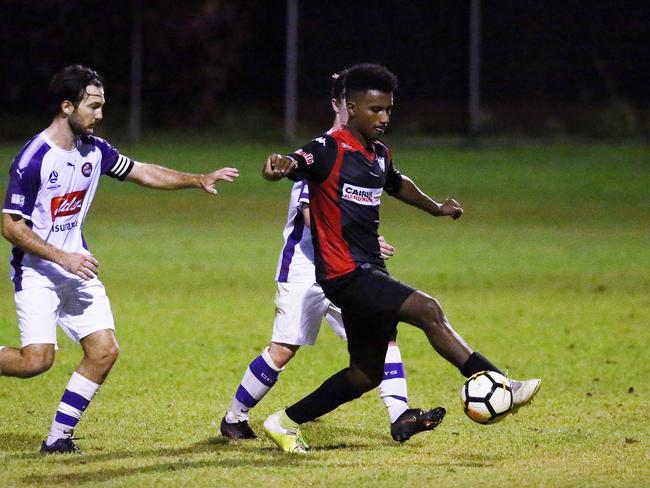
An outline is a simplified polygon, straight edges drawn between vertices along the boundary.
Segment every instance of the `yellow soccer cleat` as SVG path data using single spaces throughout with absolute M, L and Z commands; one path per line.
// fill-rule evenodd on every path
M 287 413 L 283 410 L 271 415 L 265 420 L 263 426 L 266 433 L 274 443 L 280 447 L 283 451 L 291 453 L 307 453 L 308 447 L 301 435 L 299 425 L 291 420 L 286 414 Z

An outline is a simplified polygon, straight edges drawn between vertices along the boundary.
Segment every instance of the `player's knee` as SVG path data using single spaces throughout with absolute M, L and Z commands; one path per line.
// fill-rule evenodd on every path
M 40 352 L 24 355 L 23 367 L 19 377 L 24 378 L 30 378 L 44 373 L 52 367 L 54 360 L 54 354 L 47 351 L 38 351 Z
M 105 354 L 105 360 L 106 364 L 112 366 L 117 360 L 120 354 L 120 350 L 119 345 L 115 344 L 108 348 L 108 349 Z
M 89 358 L 96 366 L 105 371 L 110 370 L 119 357 L 120 351 L 119 346 L 115 343 L 108 346 L 104 347 L 99 350 L 93 352 Z
M 435 298 L 427 297 L 427 299 L 423 301 L 420 312 L 420 320 L 418 325 L 423 328 L 436 327 L 444 327 L 445 319 L 444 313 L 440 304 Z

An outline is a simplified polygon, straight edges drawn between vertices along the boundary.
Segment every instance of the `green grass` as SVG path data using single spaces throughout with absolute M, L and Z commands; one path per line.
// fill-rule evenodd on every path
M 399 168 L 435 197 L 455 196 L 467 209 L 462 220 L 432 219 L 385 196 L 382 218 L 382 231 L 399 252 L 389 263 L 393 275 L 438 297 L 455 327 L 472 345 L 517 377 L 540 376 L 545 380 L 535 404 L 494 427 L 474 424 L 461 413 L 459 394 L 462 376 L 430 350 L 420 332 L 402 324 L 399 339 L 407 371 L 411 404 L 424 407 L 446 405 L 449 415 L 438 429 L 399 445 L 391 441 L 383 405 L 374 391 L 305 427 L 304 435 L 314 449 L 305 457 L 283 455 L 268 441 L 228 444 L 217 437 L 218 424 L 247 364 L 269 340 L 273 316 L 274 273 L 290 185 L 265 183 L 258 175 L 265 153 L 282 147 L 157 142 L 122 149 L 136 158 L 196 171 L 224 165 L 239 166 L 242 175 L 236 184 L 221 186 L 218 198 L 195 192 L 157 192 L 107 179 L 102 182 L 84 232 L 102 266 L 101 275 L 112 302 L 122 354 L 114 370 L 77 429 L 86 457 L 41 458 L 37 452 L 68 378 L 80 358 L 80 348 L 62 336 L 55 366 L 46 374 L 28 381 L 0 378 L 0 486 L 95 484 L 118 486 L 643 486 L 650 478 L 649 415 L 650 270 L 650 151 L 647 147 L 565 146 L 474 150 L 393 148 Z M 265 416 L 303 396 L 347 363 L 345 346 L 325 326 L 316 347 L 302 349 L 274 389 L 253 412 L 252 425 L 259 433 Z M 19 343 L 10 282 L 0 280 L 0 345 Z M 19 147 L 0 146 L 0 157 L 7 165 Z M 8 262 L 9 246 L 1 247 Z

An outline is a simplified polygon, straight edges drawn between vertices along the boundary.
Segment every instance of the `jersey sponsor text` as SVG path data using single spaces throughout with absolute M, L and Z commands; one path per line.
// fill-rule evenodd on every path
M 365 188 L 352 185 L 345 183 L 342 189 L 342 199 L 354 202 L 363 205 L 372 206 L 376 206 L 380 205 L 380 199 L 383 189 L 381 188 Z
M 54 197 L 51 201 L 51 217 L 53 221 L 58 217 L 73 215 L 80 212 L 86 194 L 86 190 L 69 193 L 58 197 Z
M 52 232 L 57 233 L 55 232 L 60 232 L 72 230 L 72 229 L 77 227 L 78 223 L 77 221 L 73 222 L 69 222 L 64 224 L 54 224 L 52 227 Z

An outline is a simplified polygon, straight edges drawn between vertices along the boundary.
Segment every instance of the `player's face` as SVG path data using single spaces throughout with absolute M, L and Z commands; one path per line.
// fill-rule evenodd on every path
M 98 86 L 90 85 L 86 87 L 84 95 L 78 106 L 74 108 L 68 119 L 69 126 L 75 135 L 83 135 L 92 134 L 95 126 L 103 117 L 102 109 L 105 103 L 104 89 Z
M 354 99 L 347 102 L 347 111 L 349 116 L 348 125 L 369 141 L 380 138 L 384 133 L 389 123 L 393 105 L 393 94 L 384 92 L 377 90 L 368 90 L 362 93 L 354 94 Z

